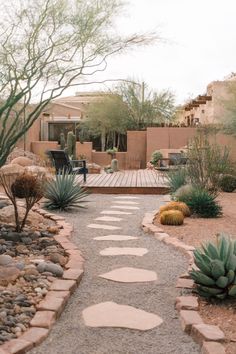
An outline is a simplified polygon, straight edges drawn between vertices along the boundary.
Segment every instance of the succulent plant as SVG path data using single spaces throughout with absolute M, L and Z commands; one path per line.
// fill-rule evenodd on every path
M 64 169 L 61 173 L 57 174 L 54 180 L 48 181 L 45 186 L 45 195 L 44 195 L 47 200 L 45 203 L 45 207 L 49 209 L 55 209 L 66 210 L 70 208 L 77 207 L 83 208 L 83 203 L 88 202 L 84 198 L 89 194 L 84 188 L 80 186 L 76 180 L 78 176 L 75 174 L 68 174 Z
M 113 172 L 117 172 L 119 170 L 118 167 L 118 160 L 116 159 L 112 159 L 111 164 L 111 168 Z
M 184 221 L 184 216 L 182 212 L 178 210 L 169 210 L 167 211 L 163 211 L 160 215 L 160 223 L 164 225 L 173 225 L 177 226 L 178 225 L 182 225 Z
M 206 298 L 216 298 L 222 300 L 228 297 L 236 298 L 236 241 L 231 239 L 228 235 L 218 235 L 216 244 L 210 242 L 205 245 L 202 245 L 202 249 L 198 249 L 194 251 L 194 261 L 199 270 L 193 270 L 189 273 L 196 285 L 197 292 L 202 296 Z
M 220 187 L 223 192 L 225 192 L 232 193 L 236 188 L 236 176 L 227 174 L 222 177 L 220 181 Z
M 67 135 L 67 152 L 70 158 L 72 159 L 76 159 L 76 138 L 75 134 L 71 131 L 69 131 Z
M 182 202 L 177 202 L 173 201 L 163 206 L 161 206 L 159 210 L 160 214 L 165 211 L 172 210 L 177 210 L 181 211 L 184 215 L 186 217 L 190 216 L 191 214 L 189 207 L 184 203 Z
M 64 150 L 65 148 L 65 136 L 63 132 L 61 133 L 60 134 L 60 146 L 61 150 Z

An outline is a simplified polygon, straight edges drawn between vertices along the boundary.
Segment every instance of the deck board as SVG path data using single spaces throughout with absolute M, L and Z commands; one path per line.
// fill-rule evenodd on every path
M 164 194 L 168 192 L 168 188 L 166 184 L 166 180 L 156 171 L 148 170 L 129 170 L 127 171 L 121 171 L 110 174 L 105 173 L 97 174 L 88 174 L 86 183 L 83 182 L 83 176 L 81 175 L 78 176 L 78 182 L 92 192 L 99 193 L 112 193 L 147 194 Z

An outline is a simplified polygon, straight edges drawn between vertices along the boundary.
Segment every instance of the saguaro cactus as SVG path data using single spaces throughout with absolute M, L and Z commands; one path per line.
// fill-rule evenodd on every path
M 61 150 L 64 150 L 65 148 L 65 137 L 64 133 L 61 133 L 60 136 L 60 146 Z
M 67 148 L 68 154 L 72 159 L 76 159 L 76 138 L 75 134 L 71 131 L 69 133 L 68 131 L 67 138 Z

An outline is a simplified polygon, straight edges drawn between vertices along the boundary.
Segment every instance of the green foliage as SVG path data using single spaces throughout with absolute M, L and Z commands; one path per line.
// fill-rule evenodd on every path
M 69 133 L 68 131 L 67 138 L 67 152 L 70 158 L 75 160 L 76 158 L 76 138 L 75 134 L 71 131 Z
M 49 209 L 55 209 L 66 210 L 70 208 L 78 207 L 82 208 L 83 206 L 82 204 L 86 202 L 85 197 L 87 197 L 88 193 L 84 188 L 80 186 L 76 180 L 78 175 L 74 174 L 68 174 L 64 169 L 60 174 L 56 175 L 55 179 L 48 181 L 45 186 L 45 195 L 44 195 L 47 200 L 45 203 L 45 207 Z
M 189 192 L 178 196 L 177 200 L 186 203 L 189 207 L 192 213 L 199 217 L 206 218 L 214 218 L 218 217 L 222 215 L 222 208 L 218 203 L 216 200 L 217 195 L 216 193 L 207 191 L 207 190 L 200 187 L 194 187 L 189 190 Z
M 207 298 L 211 298 L 213 297 L 222 300 L 228 297 L 236 298 L 236 242 L 224 235 L 219 235 L 216 244 L 210 242 L 203 246 L 202 249 L 198 249 L 194 251 L 194 261 L 199 270 L 191 270 L 190 275 L 196 284 L 199 295 Z
M 230 175 L 224 175 L 220 180 L 220 187 L 223 192 L 229 192 L 229 193 L 233 192 L 236 188 L 236 176 Z
M 170 210 L 166 211 L 163 211 L 160 216 L 160 223 L 164 225 L 169 225 L 178 226 L 183 224 L 184 220 L 184 216 L 182 212 L 178 210 Z
M 178 168 L 177 170 L 169 171 L 167 175 L 168 183 L 170 190 L 171 194 L 175 193 L 179 188 L 187 184 L 187 172 L 185 168 Z
M 65 148 L 65 137 L 64 133 L 60 133 L 60 146 L 61 150 L 64 150 Z
M 150 162 L 155 166 L 157 166 L 159 160 L 163 158 L 163 156 L 161 152 L 157 150 L 153 152 L 151 157 L 151 161 Z
M 209 190 L 215 190 L 219 189 L 220 180 L 222 175 L 228 173 L 232 170 L 232 166 L 229 157 L 229 151 L 226 147 L 222 148 L 222 147 L 216 144 L 210 142 L 209 135 L 202 131 L 199 135 L 193 138 L 188 148 L 187 156 L 188 160 L 187 168 L 188 170 L 188 174 L 192 184 L 200 186 Z
M 178 200 L 182 200 L 183 198 L 187 198 L 187 197 L 192 191 L 194 187 L 192 185 L 188 184 L 187 184 L 185 185 L 184 185 L 177 189 L 175 193 L 172 194 L 172 199 Z
M 107 149 L 106 151 L 107 153 L 112 156 L 116 156 L 115 155 L 118 151 L 119 150 L 115 147 L 114 147 L 110 149 Z

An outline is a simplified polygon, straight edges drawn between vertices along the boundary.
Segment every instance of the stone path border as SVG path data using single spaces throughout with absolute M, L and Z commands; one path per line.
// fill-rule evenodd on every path
M 23 354 L 40 344 L 48 335 L 54 323 L 60 316 L 68 300 L 81 281 L 84 271 L 84 260 L 80 251 L 70 240 L 73 229 L 71 225 L 65 222 L 65 218 L 55 214 L 50 213 L 42 209 L 35 207 L 32 210 L 47 218 L 48 218 L 55 222 L 60 230 L 58 234 L 54 238 L 66 252 L 69 257 L 62 278 L 55 279 L 52 283 L 47 294 L 40 302 L 37 306 L 37 310 L 30 323 L 31 327 L 24 332 L 19 338 L 11 340 L 0 345 L 0 354 Z
M 201 354 L 226 354 L 225 347 L 220 343 L 225 342 L 225 335 L 218 326 L 209 325 L 204 323 L 199 313 L 199 307 L 198 298 L 194 296 L 180 296 L 176 298 L 176 309 L 178 310 L 182 329 L 192 337 L 201 347 Z M 194 264 L 194 259 L 193 252 L 195 248 L 182 242 L 178 238 L 170 236 L 159 227 L 153 224 L 154 217 L 160 210 L 155 211 L 150 213 L 146 213 L 142 221 L 143 232 L 152 234 L 160 241 L 173 247 L 187 256 L 189 263 L 189 271 Z M 179 288 L 193 289 L 194 283 L 190 278 L 188 273 L 185 274 L 181 275 L 177 282 L 176 287 Z

